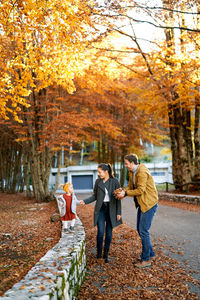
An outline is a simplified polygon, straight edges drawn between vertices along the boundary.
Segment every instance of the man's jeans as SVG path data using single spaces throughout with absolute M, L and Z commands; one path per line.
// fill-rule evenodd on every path
M 150 260 L 151 257 L 155 256 L 155 254 L 153 250 L 151 241 L 149 233 L 149 229 L 150 229 L 153 218 L 157 210 L 158 206 L 158 204 L 157 204 L 154 206 L 146 212 L 144 213 L 143 214 L 139 206 L 138 208 L 137 217 L 137 230 L 141 239 L 142 243 L 142 250 L 141 259 L 142 261 L 146 261 Z
M 107 205 L 103 204 L 99 213 L 97 225 L 97 249 L 99 249 L 99 250 L 103 248 L 103 240 L 105 231 L 106 231 L 105 242 L 104 248 L 108 250 L 109 250 L 112 238 L 112 225 L 110 220 L 109 209 L 109 202 Z

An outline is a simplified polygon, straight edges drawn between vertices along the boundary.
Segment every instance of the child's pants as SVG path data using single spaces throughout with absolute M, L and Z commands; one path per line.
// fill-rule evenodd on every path
M 70 221 L 62 221 L 62 223 L 63 229 L 67 229 L 68 227 L 69 226 L 74 227 L 75 224 L 75 220 L 77 219 L 74 219 Z

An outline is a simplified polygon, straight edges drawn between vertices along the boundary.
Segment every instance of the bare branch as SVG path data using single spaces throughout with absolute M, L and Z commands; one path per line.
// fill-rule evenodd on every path
M 90 47 L 94 49 L 106 51 L 115 52 L 130 53 L 140 53 L 137 49 L 130 51 L 132 50 L 124 50 L 110 49 L 106 48 L 94 47 Z
M 151 75 L 153 75 L 153 73 L 150 66 L 148 61 L 146 57 L 144 52 L 142 50 L 137 40 L 135 32 L 131 21 L 130 20 L 130 24 L 134 35 L 134 41 L 136 44 L 140 53 L 142 56 L 146 64 L 148 70 Z
M 118 64 L 135 73 L 139 75 L 144 77 L 144 75 L 135 70 L 129 66 L 118 61 L 117 58 L 111 57 L 107 57 L 110 58 L 112 60 L 113 60 Z
M 158 10 L 163 10 L 177 13 L 184 14 L 195 15 L 199 15 L 200 13 L 198 12 L 195 13 L 195 12 L 184 11 L 180 10 L 176 10 L 168 8 L 160 7 L 155 7 L 157 6 L 152 7 L 146 6 L 142 6 L 138 4 L 134 5 L 136 6 L 126 6 L 126 8 L 139 8 L 143 9 Z
M 132 5 L 120 6 L 120 9 L 125 9 L 129 8 L 131 9 L 135 8 L 139 8 L 143 10 L 159 10 L 168 11 L 176 13 L 192 15 L 200 15 L 200 12 L 194 12 L 178 10 L 164 7 L 154 6 L 152 7 L 148 6 L 144 6 L 140 5 L 136 2 L 135 1 L 135 5 Z M 108 9 L 108 7 L 104 5 L 105 6 L 102 5 L 102 6 L 97 7 L 100 8 Z M 118 5 L 117 7 L 116 5 L 116 11 L 120 10 L 119 9 Z M 115 8 L 113 5 L 112 9 L 115 10 Z
M 119 17 L 124 17 L 129 19 L 133 21 L 133 22 L 140 23 L 146 23 L 151 25 L 157 28 L 168 29 L 176 29 L 189 31 L 194 32 L 200 32 L 200 29 L 194 29 L 186 27 L 178 26 L 170 26 L 158 25 L 152 22 L 145 20 L 139 20 L 127 15 L 123 14 L 117 14 L 113 15 L 109 14 L 97 14 L 95 11 L 95 14 L 102 16 L 111 18 L 116 17 L 114 18 Z

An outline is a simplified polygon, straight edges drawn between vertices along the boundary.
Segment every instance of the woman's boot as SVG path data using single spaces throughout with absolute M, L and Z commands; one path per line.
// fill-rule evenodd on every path
M 102 257 L 102 249 L 98 248 L 97 249 L 97 259 L 103 258 Z
M 108 255 L 109 249 L 105 249 L 104 247 L 104 251 L 103 258 L 105 259 L 105 263 L 108 263 L 109 262 Z

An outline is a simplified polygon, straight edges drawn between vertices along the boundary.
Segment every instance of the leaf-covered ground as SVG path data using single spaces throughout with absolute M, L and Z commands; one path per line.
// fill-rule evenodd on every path
M 153 263 L 151 268 L 143 269 L 135 269 L 134 264 L 139 257 L 141 249 L 140 240 L 135 230 L 124 224 L 114 230 L 113 239 L 110 254 L 111 259 L 109 264 L 105 264 L 103 260 L 96 260 L 96 228 L 93 227 L 93 205 L 86 206 L 77 208 L 77 212 L 84 225 L 86 233 L 86 244 L 88 272 L 77 298 L 78 300 L 105 299 L 198 299 L 198 296 L 189 292 L 187 282 L 192 282 L 198 284 L 184 269 L 180 268 L 178 262 L 166 256 L 162 253 L 162 249 L 157 248 L 157 259 Z M 36 262 L 50 249 L 59 241 L 61 227 L 59 222 L 51 223 L 50 216 L 57 211 L 56 202 L 44 203 L 37 203 L 32 199 L 27 199 L 23 194 L 11 195 L 0 193 L 0 238 L 1 242 L 0 251 L 0 296 L 15 283 L 21 280 Z M 162 204 L 200 212 L 200 207 L 196 205 L 169 202 L 165 201 L 161 201 Z M 153 244 L 156 246 L 156 239 Z
M 119 227 L 114 229 L 113 239 L 110 252 L 110 263 L 106 264 L 103 259 L 99 260 L 96 259 L 96 250 L 95 245 L 96 229 L 92 225 L 92 219 L 93 207 L 88 205 L 86 209 L 78 208 L 80 216 L 86 231 L 86 242 L 87 260 L 88 272 L 87 277 L 80 290 L 78 296 L 77 300 L 108 299 L 121 299 L 125 300 L 132 299 L 180 299 L 198 299 L 198 295 L 190 293 L 188 286 L 189 281 L 196 285 L 200 284 L 190 276 L 184 269 L 179 266 L 179 262 L 163 254 L 161 249 L 159 250 L 160 245 L 154 239 L 154 246 L 157 248 L 156 253 L 156 260 L 152 262 L 152 267 L 144 269 L 137 269 L 134 265 L 139 258 L 141 250 L 141 245 L 140 240 L 136 231 L 125 224 L 120 225 Z M 196 211 L 200 208 L 194 205 L 192 209 Z M 165 201 L 161 201 L 172 205 L 176 205 Z M 186 210 L 186 204 L 182 205 Z M 180 202 L 177 205 L 180 209 Z
M 32 199 L 28 199 L 22 194 L 8 194 L 0 193 L 0 296 L 15 283 L 21 280 L 40 258 L 59 241 L 60 235 L 60 222 L 52 223 L 50 221 L 50 216 L 57 211 L 57 207 L 56 202 L 46 203 L 37 203 Z

